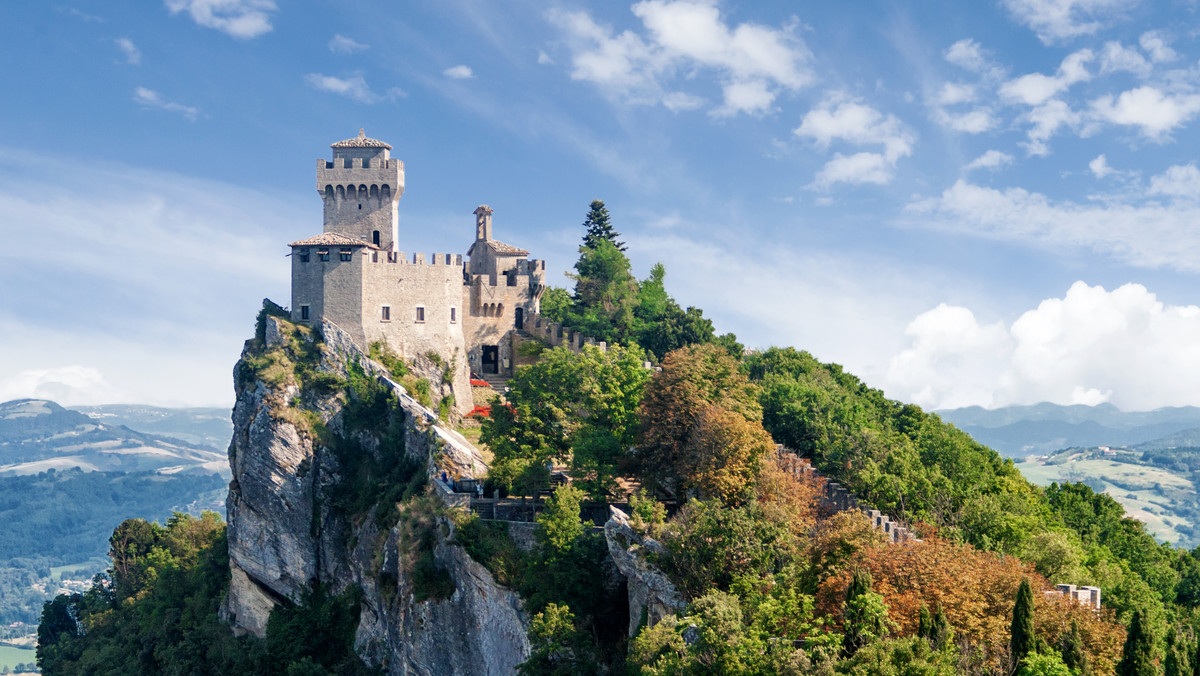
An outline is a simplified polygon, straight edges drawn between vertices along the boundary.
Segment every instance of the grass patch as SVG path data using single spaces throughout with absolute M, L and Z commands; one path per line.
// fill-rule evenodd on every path
M 388 344 L 383 341 L 374 341 L 369 347 L 369 355 L 371 359 L 385 367 L 394 378 L 401 379 L 408 374 L 408 369 L 406 364 L 403 360 Z
M 460 517 L 455 534 L 454 541 L 465 549 L 471 558 L 485 567 L 500 584 L 513 589 L 519 589 L 528 566 L 528 555 L 519 549 L 509 534 L 507 522 L 484 521 L 473 515 Z
M 439 534 L 443 534 L 445 507 L 437 497 L 427 495 L 406 503 L 400 513 L 398 527 L 400 532 L 399 547 L 402 568 L 408 572 L 413 584 L 414 599 L 418 602 L 449 599 L 456 589 L 454 581 L 449 572 L 438 566 L 434 554 Z

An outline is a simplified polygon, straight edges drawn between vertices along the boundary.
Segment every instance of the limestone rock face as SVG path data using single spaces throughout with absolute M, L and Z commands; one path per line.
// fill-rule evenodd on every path
M 526 631 L 530 622 L 516 593 L 497 584 L 490 573 L 451 541 L 452 525 L 447 519 L 440 522 L 434 553 L 435 562 L 453 578 L 455 590 L 447 599 L 416 602 L 411 577 L 400 564 L 402 547 L 399 526 L 383 533 L 377 529 L 373 511 L 354 521 L 328 506 L 329 489 L 343 480 L 335 453 L 314 440 L 304 416 L 292 406 L 300 397 L 308 410 L 320 417 L 331 434 L 343 435 L 341 400 L 336 394 L 316 399 L 293 385 L 271 385 L 245 376 L 239 380 L 233 418 L 235 430 L 229 453 L 233 476 L 227 502 L 231 585 L 222 613 L 236 631 L 263 637 L 271 609 L 283 599 L 298 600 L 306 587 L 316 581 L 337 593 L 357 585 L 362 591 L 362 608 L 355 643 L 356 652 L 369 664 L 381 667 L 386 674 L 511 674 L 530 652 Z M 475 476 L 486 468 L 477 450 L 458 434 L 441 427 L 434 414 L 397 389 L 404 420 L 405 454 L 425 461 L 429 475 L 448 468 L 462 476 Z M 348 360 L 357 359 L 368 374 L 386 379 L 386 371 L 367 358 L 328 326 L 320 370 L 345 376 Z M 267 337 L 275 346 L 286 343 L 288 326 L 269 320 Z M 366 432 L 355 438 L 366 449 L 378 449 L 379 439 Z
M 665 616 L 683 611 L 686 605 L 683 597 L 662 571 L 645 560 L 642 551 L 661 552 L 662 546 L 653 539 L 637 535 L 629 525 L 627 515 L 615 508 L 610 508 L 612 513 L 605 525 L 605 536 L 610 557 L 627 582 L 629 611 L 629 636 L 633 637 L 637 631 L 645 611 L 647 626 L 654 626 Z

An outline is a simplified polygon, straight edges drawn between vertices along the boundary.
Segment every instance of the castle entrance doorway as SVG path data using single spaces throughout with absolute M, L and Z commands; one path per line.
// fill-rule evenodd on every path
M 521 307 L 517 307 L 515 311 L 515 327 L 518 331 L 523 329 L 524 309 Z
M 490 346 L 486 345 L 482 347 L 482 366 L 484 374 L 498 374 L 499 366 L 498 346 L 492 345 Z

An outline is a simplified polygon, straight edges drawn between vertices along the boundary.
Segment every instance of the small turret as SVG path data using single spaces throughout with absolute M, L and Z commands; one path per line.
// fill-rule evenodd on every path
M 476 216 L 476 241 L 492 241 L 492 215 L 495 211 L 487 205 L 481 205 L 473 212 Z

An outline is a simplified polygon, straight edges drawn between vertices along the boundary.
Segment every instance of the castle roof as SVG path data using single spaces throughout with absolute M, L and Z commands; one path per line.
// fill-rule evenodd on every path
M 517 247 L 495 240 L 489 240 L 484 243 L 497 254 L 506 255 L 528 255 L 529 251 Z
M 331 148 L 384 148 L 389 150 L 393 147 L 382 141 L 365 137 L 365 131 L 361 127 L 357 137 L 344 140 L 331 144 Z
M 379 248 L 367 242 L 338 233 L 329 232 L 291 243 L 289 247 L 306 246 L 361 246 L 374 249 Z

